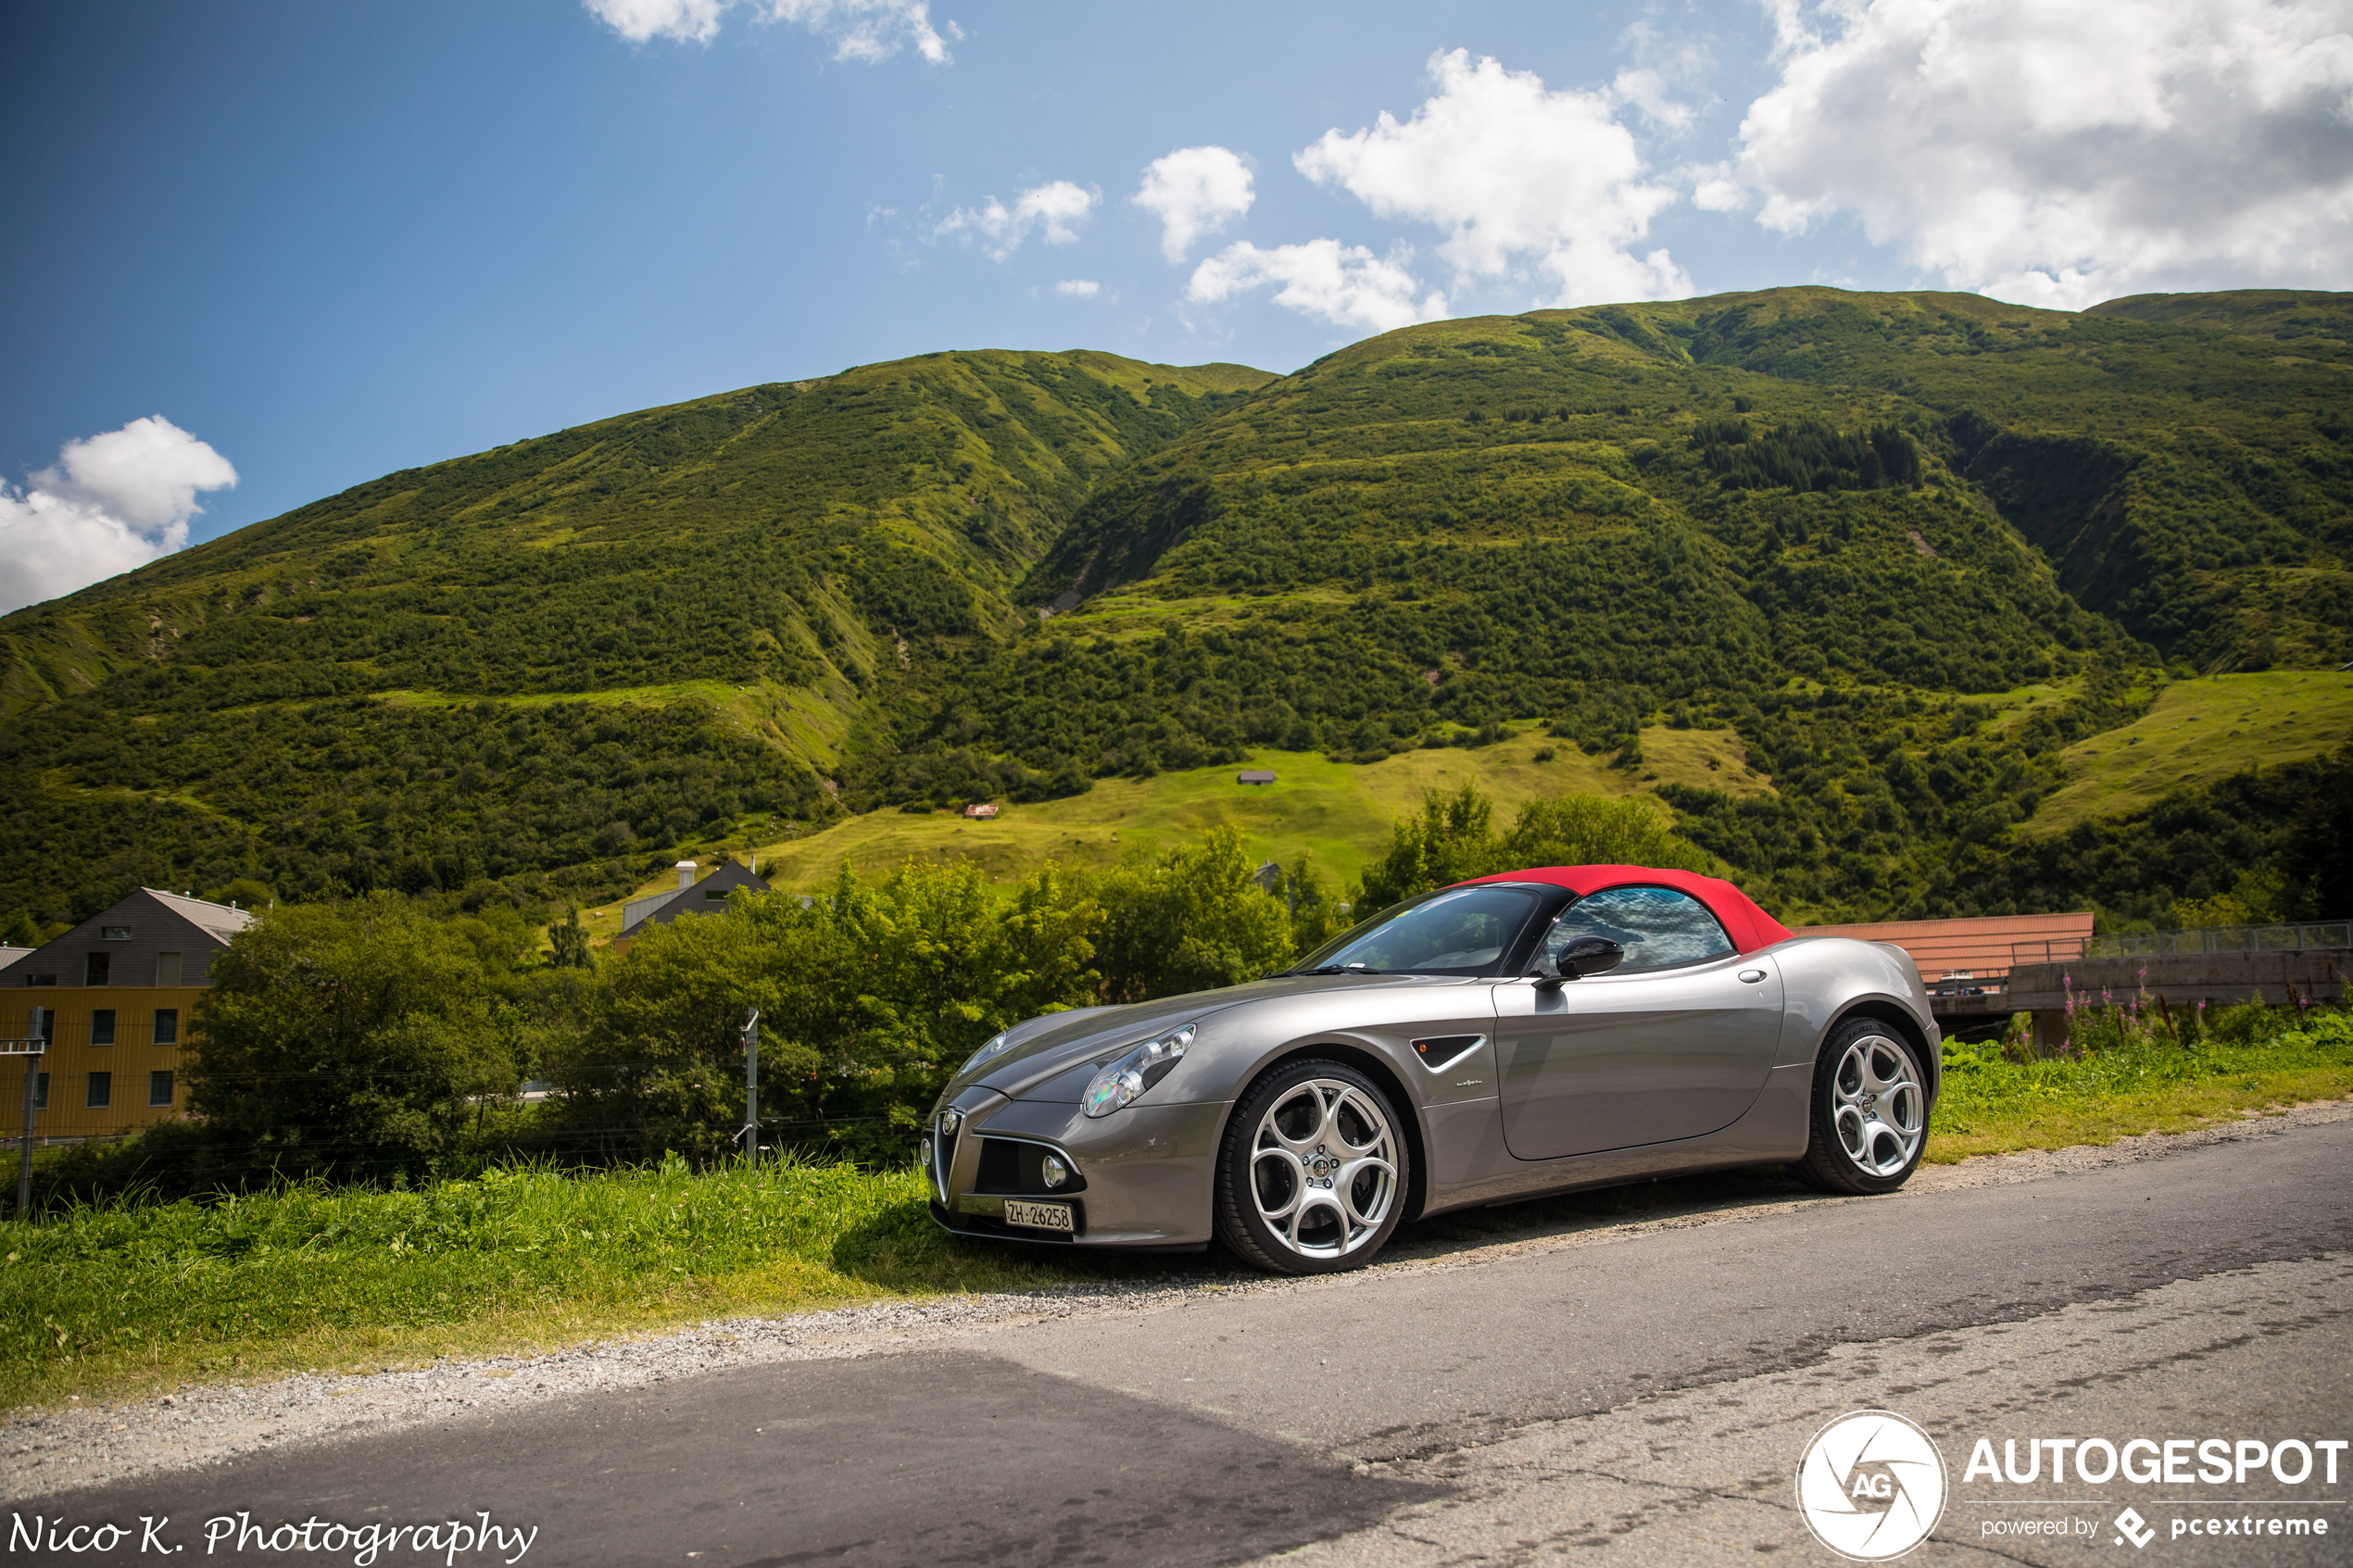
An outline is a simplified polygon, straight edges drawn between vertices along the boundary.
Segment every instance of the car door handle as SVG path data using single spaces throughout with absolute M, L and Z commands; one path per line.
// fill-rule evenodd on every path
M 1768 976 L 1768 972 L 1761 969 L 1753 969 L 1740 972 L 1738 977 L 1743 983 L 1755 984 L 1763 982 Z

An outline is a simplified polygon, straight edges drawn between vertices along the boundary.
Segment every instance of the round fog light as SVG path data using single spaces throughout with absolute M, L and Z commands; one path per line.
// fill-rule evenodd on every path
M 1045 1185 L 1050 1189 L 1058 1189 L 1069 1179 L 1069 1169 L 1059 1157 L 1050 1154 L 1041 1160 L 1041 1175 Z

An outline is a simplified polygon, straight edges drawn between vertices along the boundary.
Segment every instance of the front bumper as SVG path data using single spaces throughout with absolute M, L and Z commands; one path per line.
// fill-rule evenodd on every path
M 1210 1240 L 1216 1142 L 1227 1105 L 1221 1102 L 1166 1106 L 1135 1105 L 1099 1119 L 1088 1119 L 1076 1103 L 1011 1100 L 996 1091 L 973 1087 L 955 1097 L 926 1126 L 926 1174 L 932 1185 L 931 1214 L 947 1229 L 961 1235 L 1065 1245 L 1119 1248 L 1198 1248 Z M 1002 1216 L 1007 1197 L 1070 1203 L 1075 1229 L 1069 1234 L 1007 1225 Z M 1061 1189 L 1047 1189 L 1037 1173 L 1039 1154 L 1057 1152 L 1075 1174 Z M 951 1110 L 960 1124 L 951 1135 L 942 1123 Z

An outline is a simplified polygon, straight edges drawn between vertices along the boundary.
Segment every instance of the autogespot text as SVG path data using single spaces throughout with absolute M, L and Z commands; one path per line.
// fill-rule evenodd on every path
M 2160 1538 L 2324 1537 L 2347 1526 L 2322 1511 L 2346 1502 L 2342 1495 L 2321 1495 L 2339 1482 L 2340 1458 L 2350 1445 L 2344 1439 L 2029 1437 L 2003 1439 L 1998 1458 L 1992 1438 L 1979 1437 L 1961 1477 L 1964 1488 L 1987 1488 L 1964 1500 L 1985 1506 L 2045 1507 L 2056 1505 L 2024 1498 L 2005 1505 L 1995 1488 L 2033 1485 L 2108 1485 L 2120 1480 L 2132 1486 L 2178 1489 L 2190 1495 L 2150 1498 L 2144 1506 L 2164 1512 L 2153 1521 L 2130 1505 L 2112 1521 L 2077 1516 L 1980 1519 L 1980 1538 L 2110 1536 L 2115 1543 L 2141 1549 Z M 2200 1488 L 2267 1486 L 2300 1488 L 2304 1494 L 2259 1498 L 2200 1495 Z

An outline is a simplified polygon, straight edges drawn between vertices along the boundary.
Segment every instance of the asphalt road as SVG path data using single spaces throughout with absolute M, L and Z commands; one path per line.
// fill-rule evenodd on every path
M 1575 1546 L 1637 1562 L 1779 1552 L 1824 1562 L 1788 1502 L 1803 1441 L 1827 1416 L 1867 1406 L 1899 1410 L 1934 1432 L 1954 1472 L 1953 1508 L 1923 1556 L 2062 1562 L 2120 1551 L 2106 1519 L 2127 1500 L 2153 1521 L 2183 1487 L 1964 1487 L 1958 1471 L 1972 1437 L 2107 1430 L 2123 1436 L 2353 1437 L 2353 1121 L 2038 1181 L 1864 1200 L 1820 1200 L 1584 1242 L 1493 1248 L 1278 1290 L 1211 1294 L 977 1331 L 947 1347 L 847 1360 L 767 1364 L 161 1475 L 40 1499 L 44 1518 L 131 1524 L 121 1547 L 55 1561 L 140 1561 L 138 1518 L 166 1515 L 182 1561 L 353 1562 L 352 1552 L 208 1549 L 202 1521 L 469 1522 L 537 1525 L 527 1563 L 1180 1564 L 1239 1562 L 1304 1547 L 1315 1562 L 1550 1561 Z M 2190 1502 L 2296 1509 L 2336 1524 L 2328 1540 L 2158 1541 L 2131 1558 L 2271 1562 L 2353 1560 L 2353 1453 L 2332 1486 L 2190 1488 Z M 1985 1534 L 2044 1499 L 2074 1503 L 2098 1539 L 2053 1542 Z M 377 1562 L 494 1562 L 512 1553 L 412 1553 L 407 1542 Z

